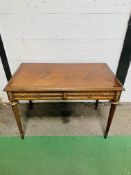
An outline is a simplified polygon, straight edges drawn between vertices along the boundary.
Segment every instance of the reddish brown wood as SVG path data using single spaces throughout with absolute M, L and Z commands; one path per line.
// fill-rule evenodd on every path
M 97 109 L 99 99 L 104 100 L 110 100 L 118 102 L 121 94 L 121 91 L 124 90 L 122 86 L 115 76 L 109 68 L 106 63 L 101 63 L 79 64 L 56 64 L 34 63 L 23 63 L 16 72 L 11 79 L 7 85 L 4 90 L 7 91 L 9 99 L 11 102 L 14 113 L 19 130 L 22 138 L 24 137 L 21 124 L 20 117 L 18 109 L 16 102 L 18 100 L 73 100 L 96 100 L 96 107 Z M 116 107 L 113 103 L 111 107 L 106 130 L 105 135 L 106 139 Z
M 116 104 L 114 103 L 112 103 L 111 106 L 108 119 L 107 124 L 106 130 L 105 131 L 104 138 L 107 138 L 108 134 L 112 121 L 116 108 Z
M 58 91 L 74 91 L 99 90 L 122 90 L 122 87 L 120 83 L 116 78 L 107 65 L 108 64 L 102 63 L 78 64 L 55 64 L 35 63 L 23 63 L 9 82 L 5 89 L 5 91 L 45 91 L 49 90 Z
M 17 102 L 12 102 L 12 107 L 16 121 L 20 134 L 22 139 L 24 139 L 24 134 L 22 128 L 20 117 L 19 113 L 18 106 Z

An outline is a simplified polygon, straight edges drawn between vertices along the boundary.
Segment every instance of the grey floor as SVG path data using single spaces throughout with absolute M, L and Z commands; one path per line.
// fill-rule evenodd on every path
M 98 135 L 102 136 L 105 129 L 108 115 L 109 111 L 110 105 L 109 103 L 100 103 L 97 110 L 94 109 L 94 103 L 88 103 L 78 102 L 73 103 L 69 103 L 35 103 L 33 110 L 30 110 L 28 104 L 20 104 L 19 106 L 21 117 L 23 128 L 26 136 L 27 135 L 54 135 Z M 118 104 L 109 134 L 112 135 L 131 135 L 131 103 Z M 10 136 L 19 135 L 18 129 L 15 121 L 11 107 L 8 103 L 0 106 L 0 135 L 5 136 Z

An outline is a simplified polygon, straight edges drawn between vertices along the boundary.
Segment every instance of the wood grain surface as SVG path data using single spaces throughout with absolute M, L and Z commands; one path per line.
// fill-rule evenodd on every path
M 91 63 L 77 64 L 79 63 L 74 64 L 74 63 L 70 64 L 60 63 L 56 64 L 40 63 L 22 63 L 12 78 L 7 85 L 4 90 L 7 91 L 17 91 L 21 92 L 22 91 L 26 92 L 27 91 L 75 91 L 102 90 L 123 90 L 123 87 L 109 68 L 106 63 Z

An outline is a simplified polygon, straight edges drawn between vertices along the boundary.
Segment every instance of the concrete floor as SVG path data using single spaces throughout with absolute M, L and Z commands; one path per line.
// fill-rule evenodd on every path
M 94 103 L 87 103 L 81 102 L 73 103 L 35 103 L 33 110 L 29 110 L 28 104 L 20 104 L 19 106 L 21 117 L 22 122 L 25 135 L 44 135 L 42 136 L 51 135 L 98 135 L 102 136 L 105 129 L 108 115 L 109 111 L 110 105 L 109 103 L 100 103 L 97 110 L 94 109 Z M 109 134 L 112 135 L 131 135 L 131 103 L 118 104 L 117 108 Z M 18 129 L 15 121 L 11 107 L 8 103 L 3 106 L 0 106 L 0 135 L 5 136 L 10 136 L 19 135 Z

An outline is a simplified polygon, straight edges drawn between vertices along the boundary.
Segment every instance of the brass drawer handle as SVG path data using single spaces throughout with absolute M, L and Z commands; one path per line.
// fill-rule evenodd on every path
M 38 92 L 36 95 L 36 98 L 40 98 L 41 96 Z
M 102 93 L 105 95 L 109 95 L 109 92 L 105 92 L 107 93 Z
M 93 94 L 88 94 L 87 96 L 88 98 L 92 98 L 93 96 Z

